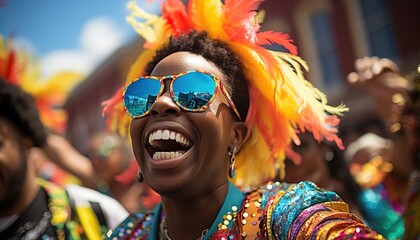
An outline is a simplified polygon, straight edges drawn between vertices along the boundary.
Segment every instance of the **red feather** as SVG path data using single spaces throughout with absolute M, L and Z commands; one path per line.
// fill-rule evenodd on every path
M 265 31 L 263 32 L 258 32 L 257 34 L 258 44 L 261 45 L 265 45 L 278 44 L 284 47 L 291 53 L 295 55 L 297 55 L 297 48 L 293 43 L 292 45 L 293 40 L 289 38 L 289 35 L 284 33 L 269 31 Z
M 188 32 L 189 30 L 193 28 L 192 24 L 189 17 L 188 16 L 187 12 L 186 7 L 182 1 L 178 0 L 166 0 L 164 4 L 162 6 L 162 16 L 167 22 L 171 29 L 174 34 L 175 35 L 179 35 L 179 34 Z
M 230 24 L 237 24 L 249 19 L 255 15 L 259 5 L 260 5 L 263 0 L 226 0 L 223 9 L 224 16 L 226 16 L 226 22 Z
M 2 72 L 0 73 L 4 79 L 13 84 L 17 85 L 19 82 L 19 74 L 20 72 L 19 67 L 17 63 L 16 53 L 14 49 L 10 49 L 6 57 L 0 64 L 5 65 L 3 66 L 2 67 Z
M 13 84 L 17 84 L 17 79 L 16 73 L 17 75 L 16 62 L 16 55 L 14 51 L 12 51 L 9 53 L 8 64 L 6 71 L 6 78 L 10 80 Z
M 223 12 L 225 17 L 225 23 L 224 27 L 226 32 L 229 36 L 231 40 L 246 40 L 255 43 L 256 39 L 256 34 L 260 27 L 258 23 L 253 19 L 257 13 L 258 7 L 263 0 L 226 0 L 223 8 Z
M 102 102 L 101 105 L 104 106 L 102 113 L 102 116 L 107 116 L 111 114 L 114 109 L 116 105 L 121 104 L 122 94 L 122 88 L 121 86 L 111 98 L 107 100 Z

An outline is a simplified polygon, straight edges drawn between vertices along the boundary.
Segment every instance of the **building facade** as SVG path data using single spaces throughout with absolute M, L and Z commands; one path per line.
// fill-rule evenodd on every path
M 347 113 L 342 123 L 343 128 L 349 128 L 376 120 L 371 101 L 366 94 L 346 83 L 346 77 L 353 69 L 354 59 L 366 56 L 375 56 L 391 58 L 398 63 L 402 71 L 413 69 L 420 63 L 420 33 L 417 28 L 420 24 L 420 1 L 414 0 L 265 0 L 261 7 L 264 11 L 265 19 L 261 29 L 269 29 L 288 33 L 298 47 L 300 56 L 308 62 L 311 70 L 305 75 L 316 86 L 328 94 L 331 105 L 343 102 L 350 107 L 351 111 Z M 84 151 L 89 134 L 104 129 L 105 123 L 101 115 L 101 101 L 111 97 L 113 93 L 124 81 L 128 68 L 142 49 L 138 40 L 120 49 L 102 65 L 81 85 L 73 92 L 66 105 L 69 116 L 67 136 L 79 150 Z

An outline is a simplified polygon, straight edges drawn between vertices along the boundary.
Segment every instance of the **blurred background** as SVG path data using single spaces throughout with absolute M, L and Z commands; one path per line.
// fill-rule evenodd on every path
M 115 90 L 121 87 L 131 63 L 142 50 L 142 41 L 125 21 L 125 17 L 128 13 L 125 7 L 126 1 L 116 0 L 62 1 L 44 0 L 40 1 L 18 0 L 0 0 L 0 33 L 6 38 L 11 37 L 18 44 L 39 59 L 41 81 L 61 71 L 74 72 L 82 76 L 80 83 L 68 93 L 62 105 L 67 112 L 67 127 L 65 131 L 66 138 L 80 151 L 86 153 L 89 136 L 104 129 L 105 122 L 101 115 L 101 102 L 111 97 Z M 266 0 L 262 5 L 264 20 L 262 28 L 289 33 L 299 49 L 299 55 L 309 62 L 310 70 L 306 75 L 311 82 L 326 93 L 332 106 L 343 102 L 351 109 L 343 119 L 340 131 L 344 134 L 348 132 L 363 132 L 377 127 L 378 118 L 368 95 L 349 85 L 346 80 L 347 74 L 354 70 L 354 61 L 358 58 L 366 56 L 376 56 L 390 58 L 398 64 L 402 72 L 415 69 L 420 59 L 420 14 L 420 1 L 414 0 Z M 143 0 L 138 3 L 149 12 L 159 12 L 157 1 Z

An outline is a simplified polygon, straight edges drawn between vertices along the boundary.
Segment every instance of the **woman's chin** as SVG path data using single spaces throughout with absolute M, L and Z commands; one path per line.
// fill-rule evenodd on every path
M 187 151 L 183 153 L 173 157 L 166 157 L 160 158 L 154 157 L 147 153 L 145 154 L 146 156 L 147 171 L 149 176 L 144 176 L 147 180 L 148 185 L 155 191 L 161 195 L 173 194 L 174 192 L 178 192 L 182 190 L 188 183 L 188 182 L 191 177 L 191 169 L 195 166 L 193 157 L 195 148 L 193 147 Z

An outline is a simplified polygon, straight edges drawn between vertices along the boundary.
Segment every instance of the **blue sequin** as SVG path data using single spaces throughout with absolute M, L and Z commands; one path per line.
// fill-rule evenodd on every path
M 278 203 L 273 212 L 271 220 L 271 226 L 273 231 L 279 239 L 286 239 L 290 228 L 293 222 L 301 212 L 306 208 L 319 203 L 335 201 L 340 201 L 340 197 L 334 192 L 320 190 L 316 185 L 311 182 L 305 181 L 297 184 L 291 189 L 285 193 L 285 194 Z

